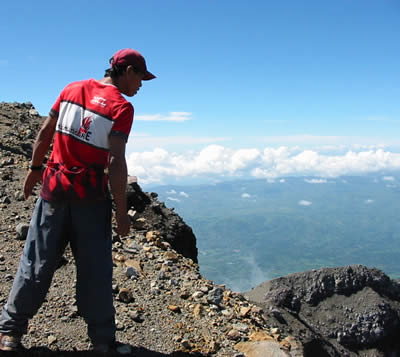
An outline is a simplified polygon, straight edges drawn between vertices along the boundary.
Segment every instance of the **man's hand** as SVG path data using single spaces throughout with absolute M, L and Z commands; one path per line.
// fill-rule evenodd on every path
M 117 228 L 116 231 L 119 235 L 124 236 L 125 236 L 129 233 L 131 224 L 131 222 L 130 218 L 128 214 L 124 212 L 120 213 L 116 213 Z
M 30 196 L 35 185 L 42 182 L 42 170 L 30 170 L 27 175 L 25 179 L 23 188 L 24 192 L 24 196 L 25 200 Z

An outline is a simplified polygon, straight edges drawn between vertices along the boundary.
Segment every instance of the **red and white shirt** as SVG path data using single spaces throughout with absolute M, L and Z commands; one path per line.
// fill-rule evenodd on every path
M 120 135 L 127 141 L 131 128 L 134 111 L 133 107 L 121 94 L 115 86 L 101 83 L 93 79 L 75 82 L 65 87 L 51 109 L 50 114 L 57 122 L 52 152 L 43 175 L 43 183 L 41 193 L 42 198 L 49 201 L 62 200 L 91 200 L 104 199 L 107 193 L 108 178 L 104 171 L 109 166 L 109 135 Z

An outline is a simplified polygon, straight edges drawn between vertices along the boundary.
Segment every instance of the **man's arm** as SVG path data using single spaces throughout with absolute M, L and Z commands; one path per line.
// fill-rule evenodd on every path
M 56 117 L 48 116 L 42 126 L 35 140 L 33 147 L 31 166 L 41 166 L 52 141 L 54 134 L 57 121 Z M 29 170 L 24 182 L 24 196 L 26 200 L 30 196 L 35 185 L 39 182 L 41 182 L 42 176 L 42 170 Z
M 127 184 L 127 168 L 125 156 L 125 151 L 126 143 L 124 138 L 112 135 L 109 137 L 110 151 L 110 156 L 109 175 L 111 190 L 116 206 L 117 233 L 123 236 L 128 235 L 130 228 L 130 219 L 127 213 L 126 186 Z

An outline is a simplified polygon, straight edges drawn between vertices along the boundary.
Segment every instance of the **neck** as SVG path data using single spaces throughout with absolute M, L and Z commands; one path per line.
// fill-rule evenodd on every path
M 107 77 L 103 78 L 97 81 L 104 84 L 113 85 L 117 87 L 118 89 L 119 87 L 118 88 L 118 83 L 115 79 L 114 81 L 111 77 Z

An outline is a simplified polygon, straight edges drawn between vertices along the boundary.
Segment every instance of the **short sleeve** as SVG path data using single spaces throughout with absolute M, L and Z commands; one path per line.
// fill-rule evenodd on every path
M 133 120 L 134 113 L 134 109 L 130 102 L 126 102 L 116 111 L 114 123 L 111 130 L 110 135 L 119 136 L 123 137 L 127 141 L 129 136 Z
M 58 97 L 56 101 L 53 105 L 49 113 L 49 115 L 55 118 L 58 118 L 60 109 L 61 101 L 62 103 L 63 94 L 66 88 L 64 88 Z

